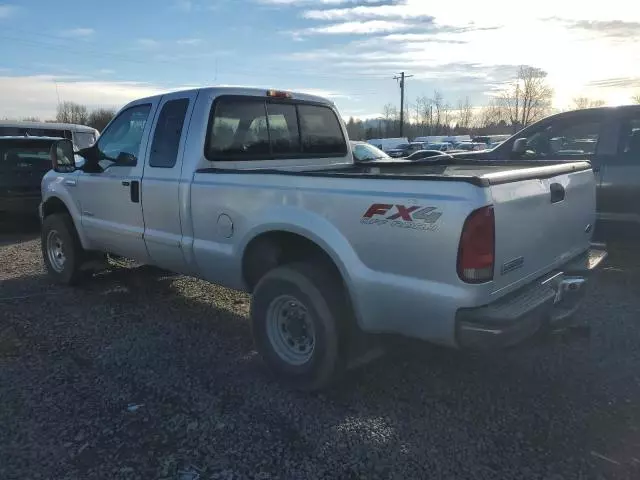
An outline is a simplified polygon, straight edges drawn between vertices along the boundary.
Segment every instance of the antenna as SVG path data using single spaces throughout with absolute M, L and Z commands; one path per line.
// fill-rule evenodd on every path
M 58 108 L 61 104 L 60 99 L 58 87 L 57 80 L 54 80 L 55 88 L 56 90 L 57 100 Z

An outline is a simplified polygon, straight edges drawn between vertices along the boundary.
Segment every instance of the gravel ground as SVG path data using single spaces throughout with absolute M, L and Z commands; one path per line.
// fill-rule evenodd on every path
M 129 479 L 333 478 L 532 479 L 640 479 L 640 295 L 640 255 L 622 247 L 615 249 L 579 319 L 592 325 L 591 335 L 569 341 L 560 339 L 536 348 L 485 355 L 470 355 L 409 342 L 377 362 L 352 374 L 341 384 L 319 396 L 289 392 L 270 377 L 253 351 L 247 319 L 247 296 L 184 277 L 166 276 L 145 268 L 116 268 L 75 289 L 52 286 L 44 274 L 36 235 L 4 234 L 0 238 L 0 478 Z

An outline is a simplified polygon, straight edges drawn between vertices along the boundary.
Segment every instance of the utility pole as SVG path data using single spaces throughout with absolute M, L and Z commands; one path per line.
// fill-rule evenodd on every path
M 408 78 L 413 77 L 413 75 L 406 75 L 405 72 L 401 72 L 398 76 L 394 76 L 393 78 L 400 81 L 401 98 L 400 105 L 400 117 L 399 136 L 401 137 L 403 136 L 404 116 L 404 103 L 405 83 L 405 79 Z

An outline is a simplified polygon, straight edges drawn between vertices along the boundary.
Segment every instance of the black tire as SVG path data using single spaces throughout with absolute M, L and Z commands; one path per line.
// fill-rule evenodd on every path
M 300 390 L 311 391 L 323 389 L 339 376 L 344 367 L 344 325 L 350 320 L 343 283 L 339 277 L 320 262 L 287 264 L 271 270 L 259 281 L 253 293 L 251 308 L 251 321 L 254 340 L 257 350 L 270 370 L 286 383 Z M 270 308 L 283 296 L 293 297 L 302 304 L 308 315 L 307 319 L 312 323 L 315 338 L 313 350 L 309 360 L 302 364 L 293 364 L 285 360 L 278 352 L 278 348 L 270 338 L 268 331 L 268 319 Z
M 41 233 L 41 245 L 42 253 L 45 265 L 48 272 L 55 282 L 64 285 L 74 285 L 78 283 L 85 274 L 81 269 L 86 259 L 86 253 L 82 247 L 72 220 L 68 214 L 53 214 L 44 218 Z M 51 234 L 56 234 L 61 241 L 61 249 L 64 256 L 64 261 L 63 265 L 53 265 L 48 252 L 48 244 Z

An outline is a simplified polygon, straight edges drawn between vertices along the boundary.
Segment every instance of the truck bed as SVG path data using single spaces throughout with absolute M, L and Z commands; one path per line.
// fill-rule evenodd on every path
M 233 169 L 207 168 L 198 170 L 197 173 L 231 173 L 288 175 L 299 176 L 315 176 L 339 178 L 396 179 L 467 182 L 477 186 L 484 187 L 525 180 L 549 178 L 558 175 L 590 169 L 592 165 L 587 161 L 577 161 L 567 162 L 559 161 L 535 162 L 537 163 L 515 161 L 511 162 L 498 161 L 492 162 L 488 161 L 454 160 L 447 159 L 445 164 L 438 161 L 409 162 L 381 162 L 374 164 L 343 166 L 318 170 L 247 169 Z

